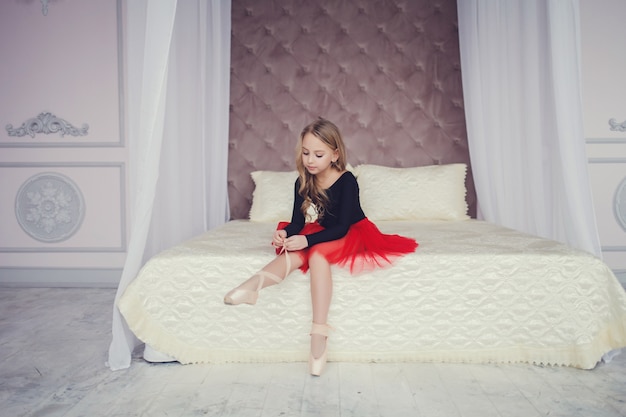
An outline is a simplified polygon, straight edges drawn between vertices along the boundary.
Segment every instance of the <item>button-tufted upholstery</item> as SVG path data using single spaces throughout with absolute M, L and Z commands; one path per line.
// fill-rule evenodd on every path
M 254 186 L 249 174 L 255 170 L 293 171 L 296 140 L 302 128 L 320 115 L 336 123 L 342 132 L 346 143 L 349 163 L 355 166 L 364 163 L 403 167 L 463 162 L 468 164 L 467 197 L 471 216 L 475 215 L 475 193 L 471 174 L 463 105 L 455 0 L 352 0 L 348 1 L 332 0 L 232 0 L 231 83 L 229 175 L 229 195 L 232 219 L 247 218 Z

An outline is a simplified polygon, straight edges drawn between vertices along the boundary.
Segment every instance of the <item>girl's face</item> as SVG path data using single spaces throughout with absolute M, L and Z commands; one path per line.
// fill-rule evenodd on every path
M 323 177 L 331 166 L 331 163 L 337 160 L 338 156 L 338 151 L 334 150 L 321 140 L 311 133 L 306 133 L 302 141 L 302 152 L 301 156 L 303 165 L 311 175 L 317 175 L 322 174 Z

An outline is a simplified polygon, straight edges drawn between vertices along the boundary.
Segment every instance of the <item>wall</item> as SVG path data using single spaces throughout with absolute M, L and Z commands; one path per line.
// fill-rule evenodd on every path
M 250 172 L 261 170 L 287 171 L 295 169 L 293 156 L 296 140 L 303 127 L 320 116 L 330 119 L 339 127 L 345 142 L 349 163 L 355 166 L 366 163 L 395 167 L 409 167 L 438 164 L 464 163 L 468 166 L 466 199 L 471 217 L 476 215 L 476 199 L 468 149 L 461 79 L 456 0 L 389 0 L 385 1 L 357 0 L 342 2 L 323 0 L 298 1 L 280 0 L 261 2 L 254 0 L 233 0 L 232 17 L 229 153 L 229 196 L 232 218 L 246 218 L 250 209 L 253 187 Z
M 581 14 L 581 27 L 584 121 L 590 176 L 593 191 L 595 208 L 604 260 L 614 271 L 623 285 L 626 285 L 626 105 L 626 85 L 623 78 L 626 73 L 626 56 L 623 51 L 623 42 L 626 37 L 626 27 L 624 20 L 626 13 L 626 3 L 622 0 L 580 0 Z
M 3 0 L 0 4 L 0 47 L 3 57 L 0 63 L 0 202 L 0 285 L 117 285 L 126 253 L 126 155 L 121 100 L 122 89 L 120 44 L 121 6 L 114 1 L 35 1 Z
M 121 94 L 123 90 L 121 56 L 119 47 L 121 36 L 121 1 L 48 1 L 2 0 L 0 4 L 0 47 L 3 57 L 0 61 L 0 285 L 116 285 L 126 254 L 126 152 Z M 604 259 L 626 285 L 626 132 L 612 129 L 609 120 L 614 119 L 616 126 L 626 121 L 626 86 L 623 82 L 626 65 L 622 42 L 626 37 L 626 3 L 622 0 L 580 0 L 581 12 L 584 119 L 591 180 Z M 59 119 L 58 123 L 49 123 L 46 113 Z M 61 128 L 69 129 L 63 134 L 57 132 Z

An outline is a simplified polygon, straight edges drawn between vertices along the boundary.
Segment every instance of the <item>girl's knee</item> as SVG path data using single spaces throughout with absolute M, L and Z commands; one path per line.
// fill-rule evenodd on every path
M 295 251 L 293 252 L 288 252 L 286 256 L 290 257 L 291 264 L 296 267 L 300 267 L 305 261 L 307 258 L 307 254 L 303 251 Z
M 327 259 L 323 253 L 317 251 L 310 253 L 309 259 L 309 267 L 311 268 L 312 272 L 315 271 L 325 270 L 329 268 L 330 265 Z
M 313 261 L 316 262 L 322 261 L 326 261 L 326 257 L 324 253 L 314 246 L 310 251 L 309 254 L 309 262 Z

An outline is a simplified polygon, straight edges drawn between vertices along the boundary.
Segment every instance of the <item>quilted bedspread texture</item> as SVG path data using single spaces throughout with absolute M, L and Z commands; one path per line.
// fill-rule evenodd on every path
M 562 244 L 476 220 L 454 222 L 378 222 L 382 232 L 414 237 L 420 244 L 417 251 L 396 261 L 393 266 L 354 276 L 344 269 L 333 267 L 334 292 L 328 321 L 335 329 L 329 337 L 329 361 L 417 361 L 481 363 L 492 362 L 520 362 L 593 368 L 606 352 L 626 346 L 626 294 L 608 266 L 593 256 Z M 129 326 L 138 338 L 183 363 L 266 362 L 307 361 L 311 313 L 308 276 L 296 270 L 283 283 L 262 290 L 256 305 L 227 306 L 223 302 L 224 294 L 274 258 L 270 238 L 275 225 L 236 220 L 156 255 L 146 264 L 121 298 L 118 305 Z

